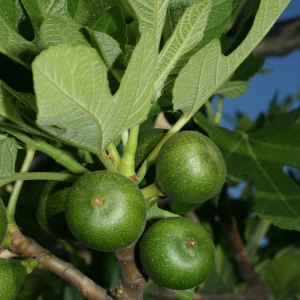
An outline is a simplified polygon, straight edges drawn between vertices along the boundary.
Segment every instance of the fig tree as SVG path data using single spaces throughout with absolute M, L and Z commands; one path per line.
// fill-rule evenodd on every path
M 2 199 L 0 197 L 0 246 L 3 241 L 6 235 L 7 229 L 7 225 L 8 225 L 7 221 L 6 210 L 3 203 Z
M 226 176 L 226 168 L 224 160 L 220 151 L 211 139 L 197 132 L 184 131 L 176 134 L 167 141 L 162 148 L 156 160 L 156 182 L 160 190 L 169 197 L 179 202 L 194 203 L 199 203 L 207 200 L 212 197 L 220 190 L 224 183 Z
M 20 261 L 9 259 L 0 258 L 0 299 L 3 300 L 13 300 L 15 299 L 24 280 L 27 274 L 27 269 Z
M 190 289 L 196 287 L 208 277 L 211 272 L 214 265 L 215 253 L 213 241 L 205 229 L 197 223 L 189 219 L 178 217 L 160 220 L 148 229 L 142 238 L 140 246 L 140 256 L 142 265 L 146 274 L 156 283 L 164 287 L 176 290 L 181 290 Z
M 70 231 L 67 225 L 65 217 L 65 203 L 68 192 L 72 184 L 67 182 L 52 181 L 48 181 L 45 186 L 41 194 L 37 208 L 37 218 L 38 222 L 42 229 L 50 235 L 56 238 L 64 240 L 76 240 Z
M 126 177 L 118 173 L 114 173 L 109 171 L 97 171 L 88 173 L 75 182 L 68 193 L 65 209 L 67 223 L 74 236 L 83 244 L 90 248 L 101 251 L 115 251 L 127 247 L 138 239 L 142 233 L 144 229 L 146 221 L 146 204 L 143 195 L 137 186 Z

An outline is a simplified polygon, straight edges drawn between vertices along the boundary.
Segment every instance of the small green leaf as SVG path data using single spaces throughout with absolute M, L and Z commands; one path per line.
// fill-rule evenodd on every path
M 156 45 L 158 49 L 161 38 L 162 30 L 164 25 L 168 4 L 169 0 L 147 0 L 143 1 L 135 0 L 129 0 L 129 2 L 134 9 L 137 15 L 139 23 L 139 29 L 141 33 L 145 27 L 146 27 L 152 30 L 156 39 Z
M 17 154 L 17 144 L 14 138 L 6 138 L 1 142 L 0 147 L 0 177 L 5 177 L 13 175 L 15 171 L 15 165 Z
M 127 25 L 124 18 L 123 13 L 119 5 L 116 5 L 104 12 L 98 20 L 93 25 L 91 30 L 96 31 L 104 33 L 110 36 L 115 40 L 116 40 L 122 50 L 123 54 L 124 53 L 126 52 L 125 47 L 127 43 Z
M 299 248 L 294 248 L 294 249 L 285 254 L 275 258 L 275 259 L 260 270 L 260 276 L 266 288 L 276 296 L 276 299 L 281 300 L 287 299 L 294 296 L 295 294 L 300 293 L 299 276 L 300 278 L 300 265 L 298 264 L 300 257 L 300 252 Z
M 203 38 L 199 48 L 202 48 L 214 39 L 218 39 L 231 21 L 234 14 L 239 6 L 241 0 L 221 0 L 223 1 L 216 0 L 212 0 L 212 8 L 210 13 L 208 19 Z M 169 24 L 171 33 L 173 32 L 180 18 L 186 9 L 188 7 L 194 4 L 203 1 L 201 0 L 170 0 L 168 10 Z
M 90 46 L 83 34 L 81 30 L 81 26 L 75 21 L 71 19 L 55 16 L 50 16 L 45 19 L 41 26 L 39 34 L 39 40 L 38 42 L 41 48 L 44 49 L 48 48 L 50 45 L 67 44 L 75 46 L 78 45 L 83 45 Z
M 246 247 L 250 260 L 254 256 L 256 252 L 263 237 L 265 236 L 269 229 L 271 224 L 269 221 L 256 217 L 255 218 L 249 219 L 247 220 L 247 224 L 245 230 Z
M 120 133 L 145 120 L 149 111 L 152 97 L 154 72 L 153 66 L 156 62 L 156 53 L 152 33 L 145 30 L 134 52 L 121 82 L 118 92 L 113 97 L 110 92 L 106 75 L 106 67 L 94 49 L 83 46 L 72 47 L 68 45 L 60 45 L 44 51 L 33 63 L 33 71 L 38 109 L 37 123 L 46 131 L 69 144 L 85 149 L 93 153 L 98 154 L 117 138 Z M 113 120 L 113 127 L 110 121 Z
M 148 210 L 147 215 L 147 220 L 156 219 L 160 219 L 172 217 L 180 217 L 179 215 L 171 213 L 171 212 L 164 210 L 158 207 L 157 204 L 155 204 Z
M 10 26 L 4 18 L 0 16 L 0 37 L 1 35 L 0 44 L 0 52 L 29 69 L 30 69 L 30 65 L 35 56 L 39 53 L 39 49 L 34 43 L 30 42 L 25 39 Z
M 165 288 L 165 290 L 176 297 L 181 300 L 192 300 L 193 297 L 195 293 L 195 289 L 183 290 L 173 290 Z
M 67 3 L 67 10 L 69 14 L 70 14 L 72 18 L 82 25 L 85 26 L 92 28 L 93 26 L 104 12 L 109 8 L 109 1 L 105 0 L 68 0 Z M 60 2 L 61 3 L 61 0 L 57 0 Z M 59 5 L 62 6 L 61 4 Z
M 262 129 L 254 131 L 249 134 L 243 133 L 232 132 L 220 127 L 216 127 L 209 123 L 200 113 L 196 113 L 195 119 L 200 126 L 204 129 L 219 147 L 223 155 L 226 165 L 228 177 L 240 182 L 247 175 L 253 180 L 256 188 L 257 199 L 254 210 L 259 216 L 284 229 L 296 230 L 300 231 L 300 208 L 299 197 L 300 187 L 290 178 L 283 171 L 283 166 L 287 165 L 300 169 L 300 139 L 296 138 L 299 134 L 299 125 L 297 125 L 297 121 L 300 115 L 300 107 L 288 114 L 279 117 L 270 125 Z
M 93 42 L 94 46 L 98 51 L 106 65 L 115 78 L 120 82 L 123 75 L 125 71 L 125 58 L 119 45 L 116 40 L 115 40 L 110 36 L 102 32 L 92 31 L 91 37 Z
M 215 93 L 220 95 L 225 98 L 230 99 L 238 98 L 242 96 L 248 89 L 250 85 L 246 82 L 244 81 L 227 81 L 223 83 L 221 87 L 219 87 Z
M 23 4 L 30 18 L 35 34 L 36 35 L 38 35 L 41 25 L 46 18 L 51 15 L 66 17 L 67 18 L 68 17 L 68 13 L 66 9 L 66 6 L 67 0 L 51 0 L 47 1 L 39 0 L 22 0 L 22 4 Z
M 163 88 L 173 81 L 181 69 L 196 51 L 199 44 L 201 42 L 206 25 L 211 8 L 211 0 L 204 0 L 199 3 L 192 6 L 187 9 L 181 18 L 174 32 L 160 53 L 158 59 L 158 68 L 156 74 L 155 87 L 156 99 L 160 95 Z
M 0 115 L 12 122 L 24 128 L 28 132 L 39 134 L 43 134 L 40 130 L 28 124 L 28 123 L 19 112 L 17 106 L 18 101 L 19 101 L 25 104 L 31 103 L 31 105 L 34 105 L 34 101 L 32 97 L 35 97 L 31 94 L 21 93 L 16 92 L 0 80 Z M 5 122 L 5 125 L 10 125 Z
M 260 6 L 255 18 L 252 28 L 247 36 L 235 51 L 228 56 L 224 56 L 221 52 L 221 47 L 219 41 L 214 40 L 195 54 L 181 71 L 176 80 L 173 92 L 173 98 L 174 110 L 181 110 L 187 116 L 192 116 L 207 100 L 232 74 L 236 69 L 250 53 L 269 30 L 274 23 L 290 1 L 288 0 L 275 0 L 271 2 L 267 0 L 261 0 Z

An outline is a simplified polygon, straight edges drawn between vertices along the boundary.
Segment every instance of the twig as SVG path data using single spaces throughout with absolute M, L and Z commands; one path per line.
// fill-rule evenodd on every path
M 244 294 L 233 294 L 227 293 L 229 294 L 213 294 L 209 295 L 195 294 L 192 299 L 195 300 L 254 300 L 248 296 Z M 160 299 L 171 300 L 177 300 L 178 298 L 167 292 L 162 290 L 153 290 L 155 291 L 151 291 L 148 295 L 154 298 Z
M 118 299 L 127 300 L 141 300 L 142 298 L 143 290 L 147 282 L 147 281 L 143 275 L 139 270 L 136 264 L 135 255 L 135 249 L 136 243 L 135 243 L 124 249 L 115 252 L 116 256 L 119 261 L 121 269 L 122 277 L 123 280 L 121 284 L 115 288 L 114 293 L 114 297 L 115 295 Z
M 270 299 L 274 299 L 272 295 L 267 291 L 263 283 L 251 264 L 247 251 L 244 245 L 238 230 L 236 220 L 232 214 L 229 207 L 226 194 L 226 188 L 223 188 L 216 210 L 220 218 L 221 225 L 233 254 L 234 258 L 236 262 L 241 276 L 249 286 L 245 294 L 252 299 L 261 300 Z
M 99 286 L 94 282 L 82 273 L 72 265 L 60 259 L 41 246 L 33 240 L 23 235 L 17 228 L 13 230 L 9 231 L 11 238 L 11 245 L 8 249 L 10 252 L 24 258 L 28 258 L 30 257 L 38 261 L 39 265 L 39 269 L 42 269 L 50 271 L 56 274 L 65 280 L 76 286 L 80 293 L 89 299 L 94 300 L 109 300 L 114 299 L 108 295 L 106 290 Z

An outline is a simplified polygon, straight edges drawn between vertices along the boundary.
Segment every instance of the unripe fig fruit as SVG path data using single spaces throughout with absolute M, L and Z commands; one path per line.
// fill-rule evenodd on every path
M 13 300 L 15 299 L 24 280 L 27 274 L 27 268 L 21 264 L 21 262 L 16 260 L 0 258 L 0 300 Z
M 74 183 L 68 194 L 65 208 L 66 214 L 66 219 L 69 227 L 74 236 L 84 245 L 93 249 L 101 251 L 115 251 L 129 246 L 139 238 L 144 229 L 146 221 L 146 204 L 143 195 L 137 186 L 126 177 L 118 173 L 114 173 L 109 171 L 98 171 L 86 174 Z
M 178 133 L 169 139 L 162 148 L 156 160 L 156 182 L 160 190 L 169 197 L 179 202 L 194 203 L 204 202 L 215 195 L 220 190 L 224 183 L 226 176 L 226 168 L 224 160 L 220 151 L 211 139 L 197 132 L 191 132 L 187 131 Z
M 56 238 L 64 240 L 76 240 L 68 228 L 67 223 L 65 217 L 65 203 L 69 189 L 73 184 L 66 182 L 52 181 L 48 181 L 45 186 L 41 194 L 38 205 L 37 210 L 37 218 L 38 222 L 42 229 L 50 235 Z
M 215 257 L 215 251 L 213 241 L 205 229 L 197 223 L 189 219 L 178 217 L 160 220 L 147 230 L 142 238 L 140 246 L 140 257 L 144 271 L 153 281 L 162 286 L 170 289 L 179 290 L 191 289 L 197 286 L 207 278 L 213 269 Z
M 3 203 L 2 199 L 0 197 L 0 246 L 3 241 L 6 235 L 8 222 L 7 221 L 6 210 Z

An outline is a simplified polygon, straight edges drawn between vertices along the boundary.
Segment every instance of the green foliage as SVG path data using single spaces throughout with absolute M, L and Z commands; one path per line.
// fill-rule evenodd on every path
M 0 258 L 0 276 L 1 280 L 0 291 L 0 295 L 1 299 L 8 300 L 14 300 L 27 274 L 27 270 L 25 266 L 22 265 L 19 261 L 15 260 L 10 260 L 2 258 Z
M 247 175 L 251 177 L 256 187 L 257 201 L 254 207 L 254 211 L 261 217 L 270 221 L 281 228 L 288 229 L 300 230 L 299 216 L 300 208 L 297 200 L 299 192 L 299 186 L 286 175 L 283 171 L 283 166 L 287 165 L 300 168 L 298 156 L 295 153 L 299 152 L 300 143 L 299 139 L 294 139 L 299 130 L 298 122 L 300 110 L 296 109 L 288 114 L 280 117 L 271 125 L 264 128 L 248 134 L 235 132 L 231 132 L 223 128 L 219 128 L 211 125 L 199 113 L 195 117 L 199 124 L 204 128 L 219 147 L 224 157 L 227 168 L 228 176 L 234 180 L 240 181 Z
M 268 290 L 279 300 L 299 296 L 298 280 L 300 269 L 295 261 L 299 260 L 299 249 L 293 245 L 300 237 L 299 175 L 300 161 L 299 127 L 300 108 L 290 111 L 291 96 L 280 105 L 276 95 L 272 100 L 267 114 L 261 114 L 254 122 L 244 113 L 233 118 L 235 131 L 220 128 L 223 98 L 236 99 L 248 91 L 249 79 L 262 71 L 264 59 L 252 56 L 251 52 L 264 37 L 288 4 L 290 0 L 256 0 L 248 8 L 246 0 L 127 0 L 49 0 L 0 0 L 0 240 L 4 247 L 9 247 L 12 230 L 20 227 L 24 235 L 33 238 L 106 289 L 114 292 L 130 284 L 127 266 L 137 274 L 141 259 L 143 269 L 156 283 L 150 279 L 144 290 L 143 299 L 153 300 L 156 291 L 169 293 L 182 300 L 192 300 L 194 293 L 213 294 L 244 292 L 246 284 L 237 267 L 222 229 L 214 207 L 228 202 L 251 262 Z M 63 279 L 72 272 L 72 268 L 64 271 L 62 277 L 38 269 L 26 277 L 28 262 L 0 258 L 0 298 L 6 300 L 85 299 L 80 293 L 82 286 L 72 286 Z M 152 128 L 157 115 L 163 111 L 171 125 L 170 130 Z M 122 250 L 137 241 L 140 250 L 122 260 Z M 227 194 L 233 187 L 242 190 L 235 202 Z M 215 113 L 210 104 L 215 94 L 219 98 Z M 184 219 L 181 215 L 190 217 L 203 225 Z M 27 154 L 35 151 L 37 155 L 31 160 Z M 212 141 L 198 132 L 207 132 Z M 73 243 L 73 234 L 81 243 Z M 236 185 L 242 181 L 246 184 L 243 188 Z M 141 286 L 135 286 L 134 291 L 142 291 Z M 20 249 L 17 242 L 11 249 Z M 202 137 L 195 142 L 192 137 Z M 203 173 L 203 165 L 208 171 Z

